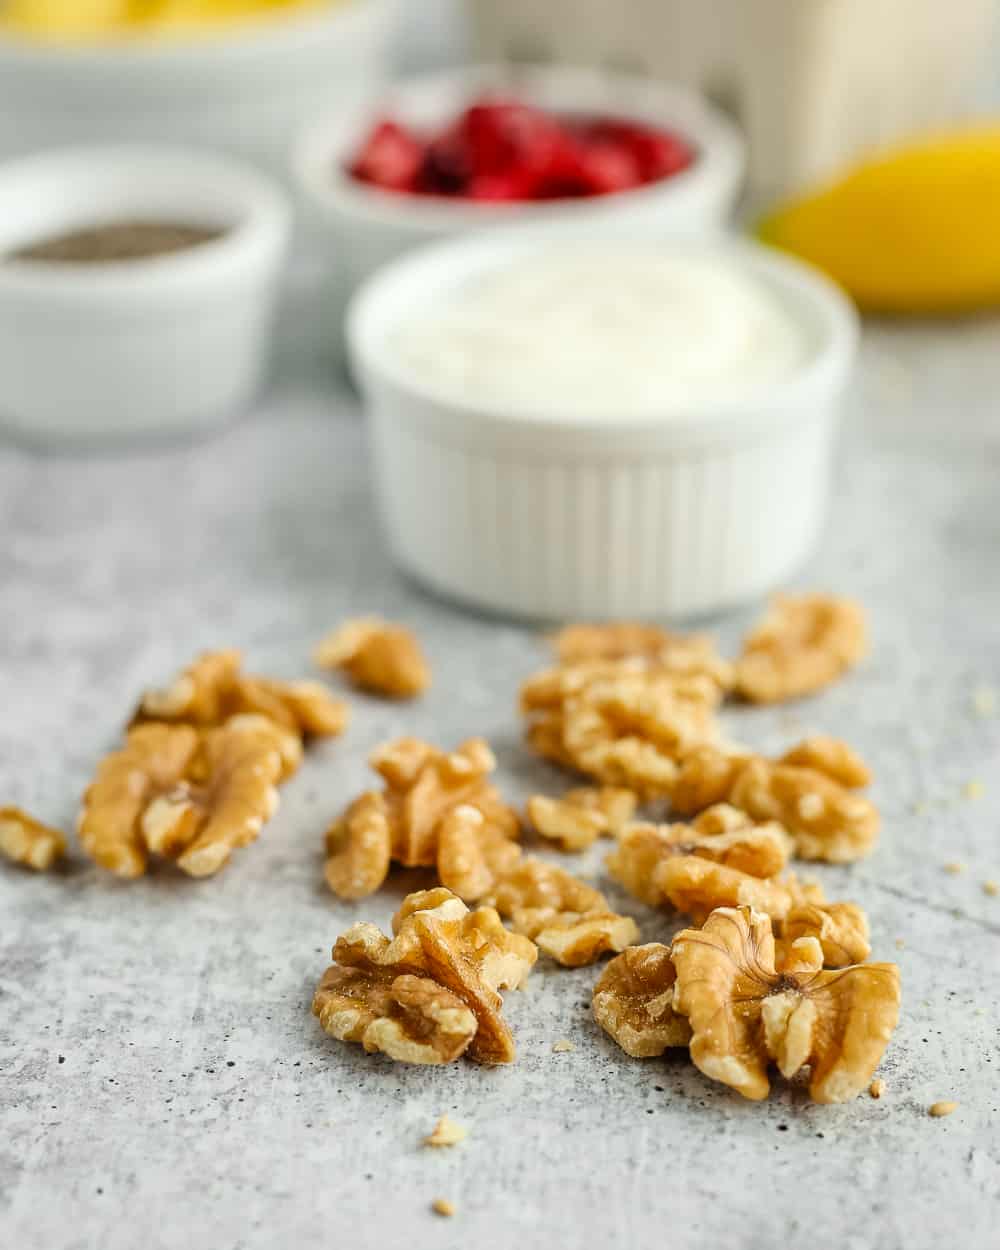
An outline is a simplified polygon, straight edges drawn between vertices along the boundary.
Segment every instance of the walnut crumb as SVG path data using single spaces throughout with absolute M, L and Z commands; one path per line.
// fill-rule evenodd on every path
M 933 1102 L 928 1112 L 931 1117 L 938 1118 L 942 1118 L 951 1115 L 958 1107 L 958 1103 L 954 1101 L 944 1100 Z
M 432 1133 L 424 1139 L 424 1145 L 432 1147 L 450 1147 L 464 1140 L 468 1135 L 468 1130 L 463 1126 L 450 1119 L 447 1115 L 442 1115 L 438 1120 Z
M 1000 895 L 1000 882 L 991 879 L 983 882 L 982 887 L 984 893 L 992 897 Z
M 873 1099 L 878 1100 L 883 1097 L 885 1090 L 885 1082 L 880 1078 L 875 1078 L 871 1083 L 869 1087 L 869 1094 Z
M 954 861 L 944 864 L 944 871 L 950 875 L 959 875 L 964 871 L 965 867 L 964 863 Z
M 902 938 L 897 938 L 895 941 L 895 945 L 898 950 L 902 950 L 905 949 L 905 940 Z
M 971 780 L 964 785 L 962 793 L 964 797 L 970 800 L 974 800 L 982 798 L 985 793 L 985 786 L 980 780 Z
M 997 697 L 996 692 L 991 686 L 979 686 L 972 691 L 971 702 L 974 713 L 982 719 L 988 719 L 995 714 L 997 707 Z
M 563 1038 L 558 1040 L 553 1044 L 552 1049 L 553 1053 L 567 1053 L 575 1051 L 576 1048 L 574 1043 L 567 1039 Z
M 456 1214 L 456 1209 L 453 1203 L 446 1199 L 442 1198 L 435 1198 L 431 1204 L 431 1208 L 435 1214 L 444 1217 L 452 1217 Z

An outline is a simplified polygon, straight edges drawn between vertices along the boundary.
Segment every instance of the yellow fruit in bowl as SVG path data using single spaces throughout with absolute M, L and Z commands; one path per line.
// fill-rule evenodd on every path
M 29 37 L 59 41 L 81 41 L 148 34 L 183 32 L 213 29 L 241 21 L 289 11 L 318 7 L 333 0 L 5 0 L 0 0 L 0 33 L 7 30 Z
M 969 312 L 1000 305 L 1000 124 L 994 123 L 938 136 L 881 154 L 859 165 L 846 176 L 815 193 L 780 206 L 761 221 L 756 231 L 762 240 L 813 263 L 844 287 L 864 311 L 901 314 L 936 314 Z

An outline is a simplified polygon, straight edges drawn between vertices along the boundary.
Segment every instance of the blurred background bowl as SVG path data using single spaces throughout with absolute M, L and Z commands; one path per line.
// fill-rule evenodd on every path
M 558 222 L 596 227 L 603 222 L 651 226 L 666 232 L 700 233 L 720 227 L 728 217 L 740 188 L 745 158 L 743 142 L 736 128 L 721 114 L 691 92 L 638 77 L 575 68 L 478 66 L 412 78 L 393 85 L 353 107 L 319 117 L 298 139 L 293 154 L 294 176 L 315 232 L 324 232 L 341 260 L 342 291 L 350 290 L 382 264 L 414 246 L 496 226 Z M 636 189 L 589 197 L 530 202 L 485 203 L 385 191 L 358 181 L 348 171 L 348 164 L 379 117 L 389 116 L 420 129 L 434 129 L 452 121 L 482 92 L 506 93 L 519 101 L 555 113 L 632 120 L 673 131 L 696 148 L 696 157 L 690 168 Z
M 209 430 L 243 411 L 259 387 L 267 368 L 276 300 L 289 237 L 291 213 L 283 188 L 254 168 L 222 155 L 158 146 L 111 146 L 46 152 L 0 165 L 0 427 L 34 443 L 83 445 L 102 440 L 130 440 Z M 165 255 L 113 263 L 52 263 L 4 258 L 6 254 L 75 229 L 131 221 L 189 225 L 223 230 L 221 237 Z
M 282 172 L 287 168 L 287 148 L 291 135 L 307 119 L 334 108 L 346 95 L 366 89 L 385 72 L 397 0 L 344 0 L 327 8 L 309 9 L 193 36 L 139 37 L 87 44 L 42 42 L 0 34 L 0 158 L 78 143 L 153 141 L 196 145 L 229 151 Z

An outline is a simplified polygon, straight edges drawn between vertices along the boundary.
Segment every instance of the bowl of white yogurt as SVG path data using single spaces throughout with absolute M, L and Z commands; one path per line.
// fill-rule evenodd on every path
M 438 592 L 490 611 L 530 618 L 698 617 L 746 602 L 780 585 L 809 558 L 825 519 L 839 402 L 856 354 L 857 318 L 847 298 L 823 276 L 782 254 L 739 239 L 679 240 L 622 232 L 578 233 L 543 228 L 503 232 L 437 245 L 393 263 L 361 287 L 348 314 L 348 339 L 353 369 L 366 400 L 381 517 L 401 569 Z

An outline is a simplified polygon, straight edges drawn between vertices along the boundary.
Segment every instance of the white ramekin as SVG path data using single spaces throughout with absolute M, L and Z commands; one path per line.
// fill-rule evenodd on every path
M 344 287 L 351 289 L 385 262 L 414 246 L 500 225 L 556 222 L 597 227 L 604 223 L 649 225 L 667 232 L 703 232 L 719 227 L 731 211 L 741 182 L 745 159 L 742 138 L 724 116 L 691 92 L 630 76 L 574 68 L 477 66 L 414 78 L 394 85 L 352 108 L 320 119 L 302 134 L 293 152 L 294 177 L 315 227 L 326 231 L 341 258 Z M 616 116 L 674 129 L 693 144 L 699 156 L 690 168 L 670 178 L 633 190 L 597 197 L 524 204 L 484 204 L 392 193 L 361 184 L 350 176 L 345 167 L 376 119 L 387 114 L 423 128 L 439 126 L 455 118 L 476 95 L 489 89 L 509 93 L 530 104 L 560 112 Z
M 143 36 L 91 44 L 61 44 L 0 35 L 0 156 L 8 157 L 71 144 L 154 142 L 202 146 L 233 152 L 284 174 L 291 135 L 308 119 L 336 107 L 343 97 L 371 87 L 384 73 L 397 0 L 345 0 L 329 8 L 285 14 L 194 36 L 162 38 Z
M 283 192 L 262 174 L 230 159 L 181 149 L 98 147 L 47 153 L 0 165 L 0 425 L 26 439 L 79 441 L 177 433 L 209 427 L 233 415 L 254 394 L 266 366 L 275 302 L 290 229 L 290 210 Z M 50 264 L 2 259 L 12 250 L 75 228 L 132 219 L 224 226 L 222 237 L 170 255 L 114 264 Z
M 783 301 L 809 336 L 810 352 L 801 370 L 752 397 L 663 417 L 537 417 L 512 415 L 491 405 L 487 395 L 461 404 L 435 393 L 400 364 L 392 339 L 400 323 L 443 300 L 455 286 L 547 245 L 554 233 L 520 231 L 442 244 L 396 262 L 364 285 L 349 310 L 348 337 L 352 365 L 366 399 L 381 514 L 392 550 L 401 568 L 437 592 L 492 611 L 530 618 L 695 617 L 750 600 L 784 581 L 809 555 L 825 518 L 838 400 L 856 352 L 857 320 L 851 305 L 829 281 L 796 261 L 751 243 L 734 240 L 661 241 L 661 245 L 709 255 L 755 275 Z

